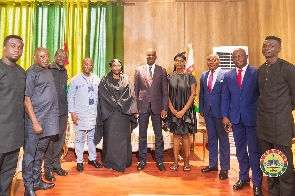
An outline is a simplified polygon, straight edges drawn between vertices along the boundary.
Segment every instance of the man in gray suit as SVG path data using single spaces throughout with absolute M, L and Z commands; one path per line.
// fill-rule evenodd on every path
M 167 74 L 166 69 L 160 66 L 155 64 L 157 58 L 155 50 L 151 48 L 147 50 L 146 54 L 147 60 L 147 64 L 139 67 L 135 71 L 135 91 L 138 108 L 139 118 L 139 163 L 136 170 L 143 170 L 146 164 L 147 148 L 147 129 L 149 122 L 149 117 L 151 116 L 153 128 L 155 136 L 155 155 L 157 163 L 157 166 L 160 171 L 165 171 L 166 169 L 163 163 L 163 147 L 164 147 L 162 131 L 162 119 L 165 119 L 167 115 L 168 105 L 168 97 Z

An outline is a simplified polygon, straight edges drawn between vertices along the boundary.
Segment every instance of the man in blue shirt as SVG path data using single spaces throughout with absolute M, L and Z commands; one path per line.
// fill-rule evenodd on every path
M 82 68 L 83 72 L 78 74 L 71 79 L 68 96 L 68 109 L 71 114 L 71 118 L 73 122 L 76 133 L 75 144 L 75 151 L 77 158 L 77 165 L 76 170 L 80 172 L 84 171 L 83 160 L 83 156 L 86 133 L 88 133 L 88 149 L 89 155 L 88 160 L 88 164 L 92 165 L 96 168 L 100 168 L 103 166 L 95 160 L 97 156 L 96 151 L 96 147 L 94 143 L 94 137 L 96 122 L 97 113 L 98 93 L 98 86 L 100 82 L 99 77 L 91 72 L 93 67 L 93 62 L 91 58 L 84 58 Z

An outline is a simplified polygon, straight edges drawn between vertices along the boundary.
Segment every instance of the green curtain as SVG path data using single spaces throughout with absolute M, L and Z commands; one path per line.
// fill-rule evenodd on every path
M 53 61 L 54 55 L 57 49 L 63 49 L 64 40 L 65 36 L 64 32 L 65 30 L 65 18 L 64 20 L 65 12 L 66 11 L 62 3 L 56 1 L 53 5 L 48 2 L 44 2 L 42 3 L 36 3 L 34 16 L 33 47 L 33 51 L 38 47 L 42 47 L 46 48 L 49 52 L 50 56 L 50 60 Z
M 26 69 L 33 64 L 33 52 L 36 47 L 43 47 L 48 49 L 52 61 L 56 50 L 62 48 L 64 43 L 67 45 L 67 51 L 69 59 L 69 63 L 66 67 L 68 71 L 69 79 L 81 71 L 82 62 L 85 57 L 89 57 L 93 59 L 94 63 L 94 73 L 101 77 L 110 70 L 108 62 L 115 58 L 119 58 L 123 63 L 124 59 L 123 31 L 124 15 L 124 8 L 120 3 L 106 2 L 90 2 L 86 3 L 79 0 L 66 0 L 53 2 L 37 2 L 34 0 L 28 0 L 21 3 L 16 3 L 9 1 L 0 5 L 0 41 L 10 34 L 16 34 L 21 36 L 24 40 L 25 45 L 23 57 L 17 62 Z M 1 55 L 4 48 L 0 47 Z
M 106 72 L 105 65 L 107 64 L 106 55 L 106 25 L 105 18 L 106 9 L 101 2 L 96 5 L 90 4 L 88 14 L 88 23 L 90 31 L 88 31 L 87 38 L 87 45 L 89 46 L 86 50 L 86 56 L 88 56 L 93 59 L 94 63 L 93 73 L 94 73 L 100 77 L 104 75 Z
M 124 44 L 123 40 L 124 18 L 124 8 L 122 4 L 123 3 L 117 3 L 115 4 L 111 2 L 108 2 L 106 8 L 106 58 L 107 62 L 115 58 L 117 58 L 121 60 L 124 65 Z M 110 72 L 110 68 L 107 64 L 106 68 L 106 72 Z

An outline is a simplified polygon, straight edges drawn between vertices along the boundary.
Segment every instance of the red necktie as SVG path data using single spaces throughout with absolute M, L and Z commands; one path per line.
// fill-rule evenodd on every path
M 242 73 L 241 75 L 242 69 L 239 69 L 238 71 L 238 75 L 237 76 L 239 89 L 241 89 L 242 85 Z
M 208 88 L 209 92 L 212 92 L 212 88 L 213 76 L 214 70 L 211 70 L 211 74 L 208 81 Z

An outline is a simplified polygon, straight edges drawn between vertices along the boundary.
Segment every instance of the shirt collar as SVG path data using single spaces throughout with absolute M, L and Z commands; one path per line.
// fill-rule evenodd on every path
M 242 72 L 245 72 L 249 64 L 247 64 L 242 68 Z M 237 74 L 239 69 L 237 68 L 236 68 L 236 69 Z
M 64 66 L 60 67 L 54 62 L 52 62 L 49 66 L 50 69 L 56 69 L 61 70 L 65 70 L 65 67 Z M 56 68 L 58 67 L 61 69 Z
M 155 67 L 155 62 L 152 66 L 152 69 L 156 68 Z M 149 70 L 149 65 L 147 63 L 147 67 Z

